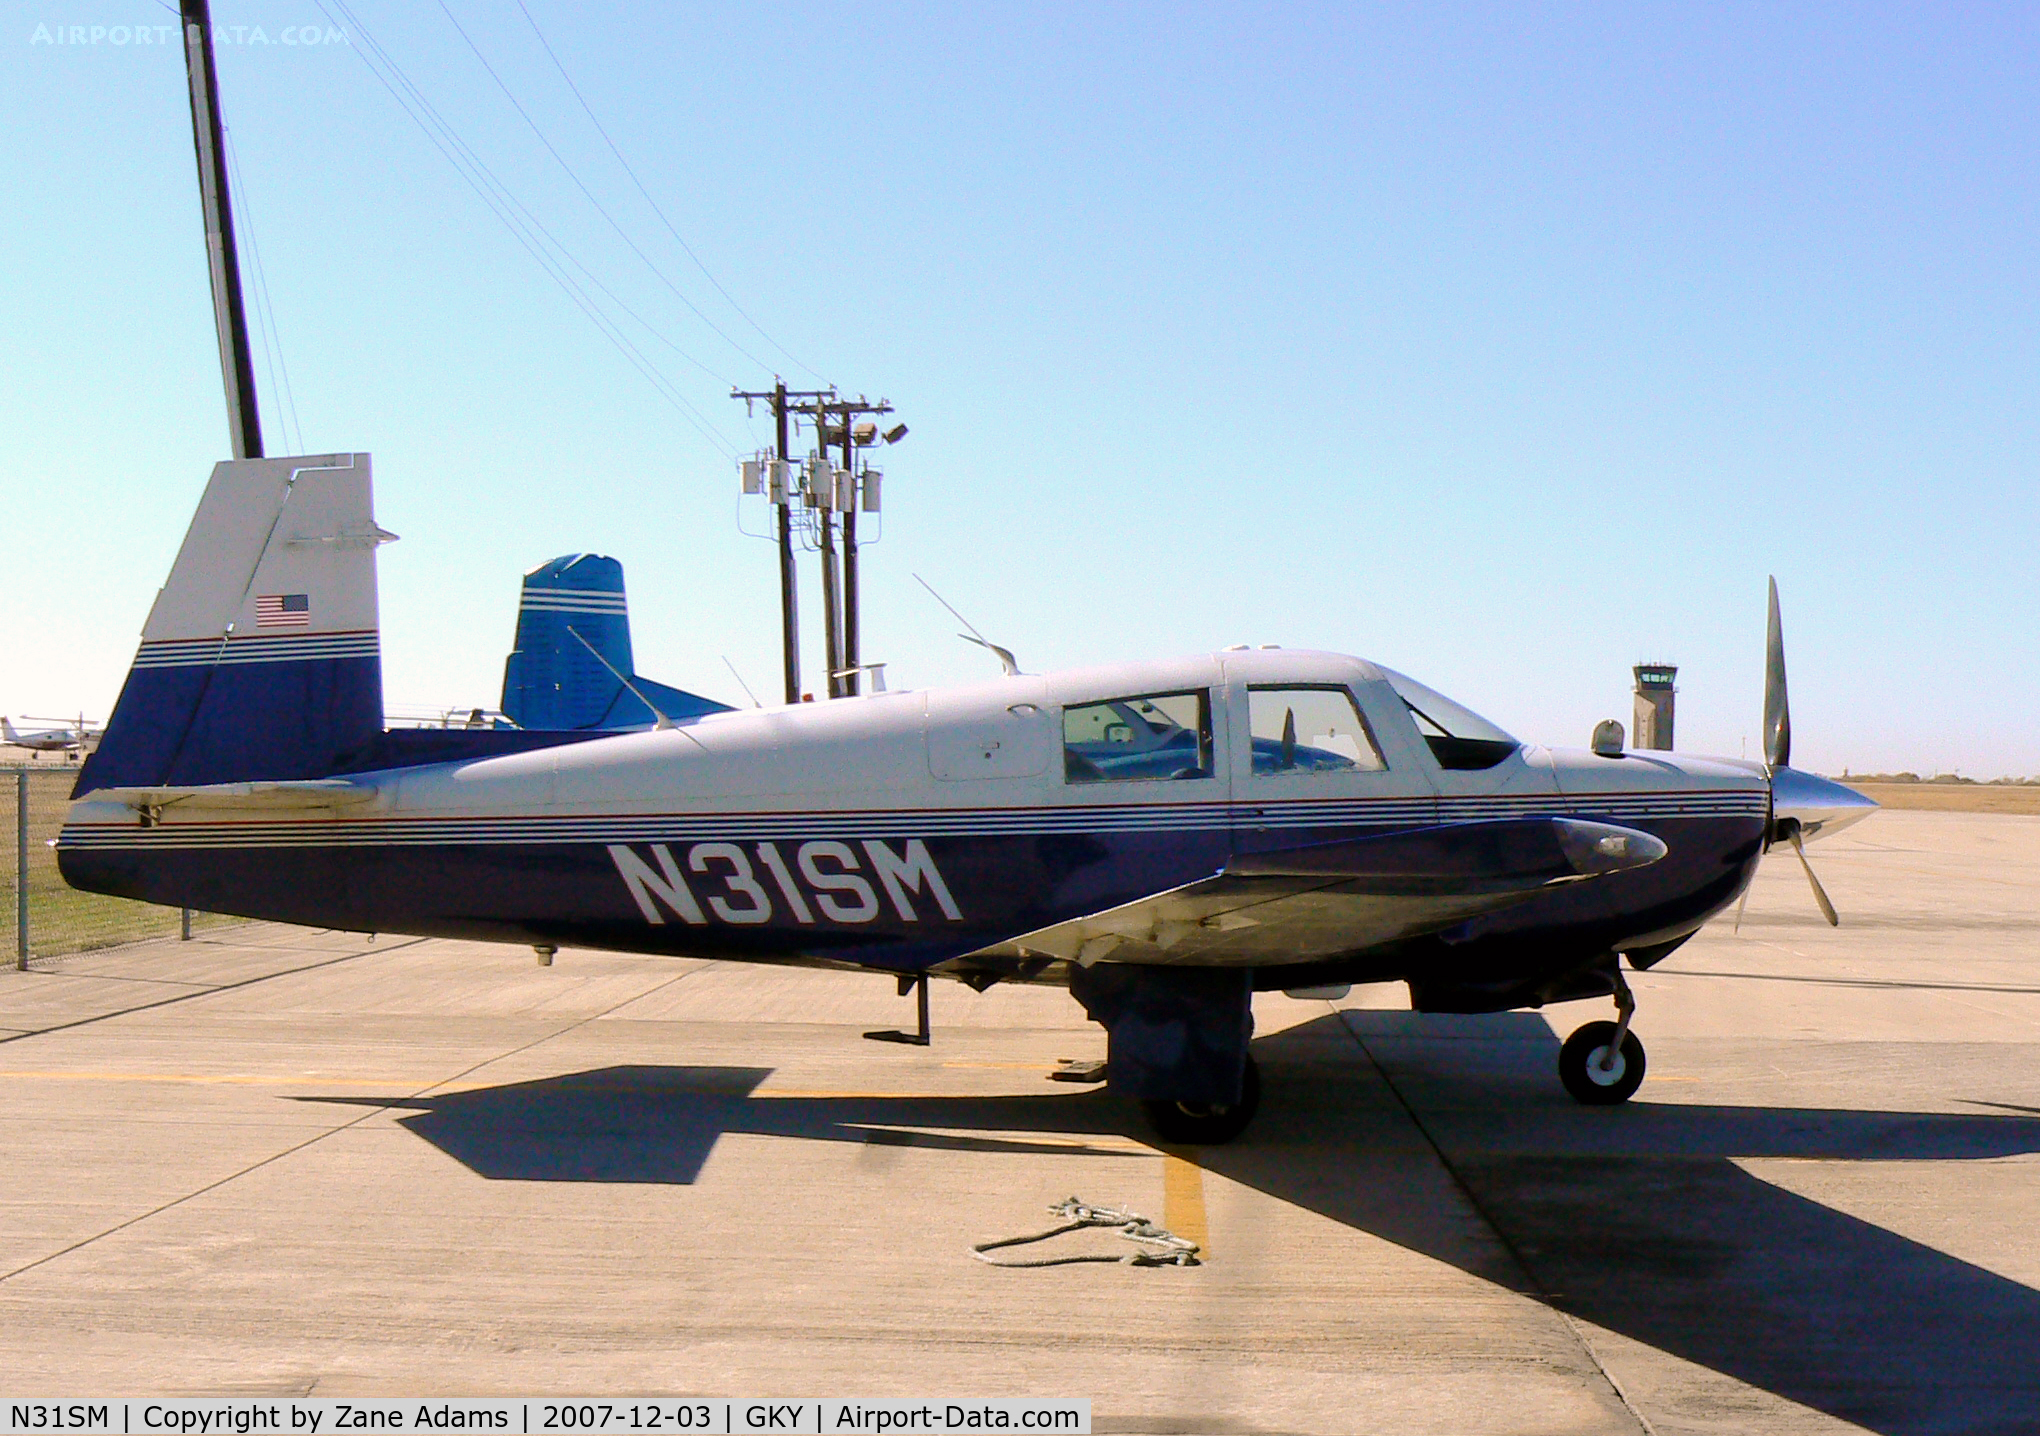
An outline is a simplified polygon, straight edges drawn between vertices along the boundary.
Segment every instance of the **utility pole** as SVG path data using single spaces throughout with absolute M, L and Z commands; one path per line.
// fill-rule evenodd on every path
M 843 575 L 844 614 L 843 625 L 843 682 L 846 693 L 853 696 L 862 692 L 863 680 L 860 664 L 859 572 L 857 555 L 856 522 L 860 495 L 850 414 L 846 411 L 843 416 L 842 437 L 843 466 L 849 475 L 843 521 L 844 570 Z
M 185 45 L 196 156 L 209 255 L 210 277 L 234 458 L 262 458 L 263 448 L 233 227 L 213 52 L 213 35 L 208 0 L 181 0 L 180 12 Z
M 830 477 L 825 424 L 821 413 L 817 411 L 817 480 L 829 485 L 825 503 L 818 502 L 816 512 L 818 526 L 824 612 L 824 636 L 827 696 L 832 699 L 841 695 L 843 657 L 841 637 L 841 609 L 833 508 L 836 487 Z
M 843 509 L 840 643 L 830 645 L 838 655 L 832 658 L 831 696 L 854 696 L 862 691 L 860 595 L 856 519 L 860 498 L 854 431 L 856 417 L 892 414 L 892 406 L 882 399 L 874 405 L 861 396 L 855 401 L 818 401 L 803 411 L 814 413 L 818 431 L 818 449 L 826 456 L 832 418 L 839 423 L 843 465 L 850 476 Z M 823 560 L 826 586 L 834 592 L 835 552 L 828 538 L 830 516 L 825 512 Z M 885 438 L 888 444 L 905 435 L 903 425 Z
M 792 534 L 792 466 L 788 455 L 789 439 L 790 399 L 821 400 L 834 397 L 834 389 L 813 391 L 788 391 L 782 379 L 776 377 L 772 391 L 732 391 L 731 397 L 747 401 L 764 400 L 771 402 L 775 423 L 774 471 L 767 486 L 776 508 L 777 542 L 779 551 L 784 685 L 784 702 L 794 704 L 801 700 L 797 599 L 797 579 Z
M 787 703 L 800 701 L 795 559 L 792 537 L 793 466 L 788 455 L 790 419 L 796 415 L 810 418 L 816 431 L 813 477 L 808 486 L 808 504 L 813 510 L 815 544 L 820 554 L 827 697 L 853 696 L 862 691 L 857 527 L 856 516 L 861 499 L 868 500 L 857 464 L 856 418 L 893 413 L 889 402 L 839 399 L 835 389 L 790 392 L 778 378 L 770 391 L 732 391 L 732 398 L 769 401 L 773 405 L 777 447 L 765 488 L 776 507 L 780 556 L 784 656 Z M 907 431 L 901 424 L 881 434 L 871 425 L 861 444 L 897 442 Z M 840 441 L 844 481 L 836 482 L 830 449 Z M 746 492 L 752 492 L 755 465 L 745 460 Z M 838 554 L 836 514 L 841 509 L 842 548 Z

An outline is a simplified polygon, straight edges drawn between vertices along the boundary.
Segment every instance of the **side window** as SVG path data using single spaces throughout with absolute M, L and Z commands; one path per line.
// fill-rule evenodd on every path
M 1212 775 L 1212 735 L 1208 689 L 1127 697 L 1063 708 L 1065 775 L 1069 783 L 1207 778 Z
M 1248 690 L 1253 774 L 1270 775 L 1303 772 L 1381 770 L 1386 766 L 1350 691 L 1338 686 L 1285 687 L 1257 686 Z

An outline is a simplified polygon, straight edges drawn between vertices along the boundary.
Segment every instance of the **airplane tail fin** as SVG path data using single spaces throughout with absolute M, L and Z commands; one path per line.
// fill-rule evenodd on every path
M 10 744 L 17 744 L 22 742 L 22 735 L 14 729 L 8 717 L 0 714 L 0 737 Z
M 603 555 L 577 554 L 558 557 L 524 575 L 514 651 L 507 658 L 500 709 L 515 725 L 532 730 L 621 730 L 653 727 L 660 714 L 677 720 L 726 710 L 726 705 L 635 675 L 622 565 Z
M 374 523 L 369 454 L 229 460 L 216 465 L 171 572 L 148 617 L 140 648 L 102 738 L 80 773 L 75 793 L 106 787 L 182 786 L 324 777 L 378 739 L 383 719 L 374 549 L 393 538 Z

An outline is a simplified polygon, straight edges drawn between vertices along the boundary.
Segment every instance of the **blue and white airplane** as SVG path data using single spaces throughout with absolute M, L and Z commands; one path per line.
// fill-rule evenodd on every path
M 932 973 L 983 988 L 1004 980 L 1062 984 L 1108 1032 L 1108 1076 L 1170 1141 L 1225 1141 L 1244 1129 L 1260 1099 L 1250 1048 L 1253 993 L 1400 980 L 1418 1010 L 1473 1014 L 1613 995 L 1619 1020 L 1586 1024 L 1563 1046 L 1559 1075 L 1583 1103 L 1626 1101 L 1645 1073 L 1623 969 L 1654 966 L 1742 893 L 1769 846 L 1839 830 L 1876 806 L 1850 789 L 1793 769 L 1774 586 L 1766 699 L 1767 763 L 1622 752 L 1619 738 L 1582 752 L 1527 745 L 1413 679 L 1336 653 L 1247 649 L 776 708 L 711 712 L 644 731 L 382 729 L 373 514 L 367 454 L 220 463 L 156 606 L 104 740 L 81 772 L 57 854 L 73 886 L 161 903 L 325 927 L 559 945 L 872 971 L 921 988 Z

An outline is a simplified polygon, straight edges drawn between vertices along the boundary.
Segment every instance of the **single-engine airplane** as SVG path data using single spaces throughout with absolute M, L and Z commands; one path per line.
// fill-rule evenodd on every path
M 1851 789 L 1793 769 L 1776 586 L 1771 587 L 1764 763 L 1622 751 L 1619 732 L 1583 752 L 1527 745 L 1420 683 L 1355 657 L 1265 647 L 783 707 L 713 712 L 639 732 L 382 728 L 376 565 L 368 454 L 221 462 L 156 604 L 105 737 L 80 774 L 57 853 L 73 886 L 167 904 L 328 927 L 715 958 L 851 968 L 897 977 L 902 995 L 934 974 L 983 989 L 1002 980 L 1063 984 L 1108 1033 L 1108 1076 L 1170 1141 L 1223 1142 L 1243 1131 L 1260 1101 L 1250 1047 L 1253 993 L 1401 980 L 1418 1010 L 1477 1014 L 1607 994 L 1618 1021 L 1587 1023 L 1562 1046 L 1560 1078 L 1582 1103 L 1624 1102 L 1645 1074 L 1624 967 L 1649 969 L 1742 894 L 1767 848 L 1839 830 L 1876 807 Z

